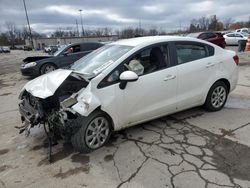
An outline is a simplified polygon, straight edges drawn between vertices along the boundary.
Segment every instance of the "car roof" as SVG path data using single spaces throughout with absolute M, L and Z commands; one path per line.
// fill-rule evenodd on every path
M 103 44 L 99 42 L 76 42 L 78 43 L 73 43 L 68 45 L 77 45 L 90 44 Z
M 195 33 L 190 33 L 186 36 L 191 37 L 197 38 L 201 33 L 202 35 L 202 32 L 197 32 Z
M 111 44 L 120 45 L 133 46 L 148 45 L 156 43 L 164 42 L 175 41 L 190 41 L 205 42 L 198 39 L 193 38 L 189 37 L 175 36 L 148 36 L 146 37 L 139 37 L 135 38 L 127 39 L 120 40 L 113 43 Z

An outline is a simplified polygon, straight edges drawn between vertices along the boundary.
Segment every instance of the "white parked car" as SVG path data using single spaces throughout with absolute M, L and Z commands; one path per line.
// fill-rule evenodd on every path
M 22 119 L 25 123 L 24 129 L 28 130 L 35 125 L 44 124 L 47 130 L 70 140 L 76 149 L 83 152 L 88 152 L 103 146 L 109 139 L 111 132 L 119 130 L 157 118 L 193 107 L 203 105 L 210 111 L 217 111 L 224 107 L 229 92 L 235 88 L 238 78 L 238 56 L 232 51 L 225 50 L 211 43 L 202 40 L 186 37 L 156 36 L 154 37 L 142 37 L 118 41 L 106 45 L 77 61 L 70 70 L 60 69 L 41 76 L 27 83 L 24 87 L 19 97 L 21 101 L 19 107 Z
M 239 44 L 239 40 L 247 40 L 247 36 L 250 34 L 247 33 L 229 33 L 222 36 L 225 38 L 226 45 L 237 45 Z
M 243 32 L 244 33 L 250 33 L 250 30 L 247 28 L 240 28 L 242 29 L 238 29 L 234 32 L 241 33 Z

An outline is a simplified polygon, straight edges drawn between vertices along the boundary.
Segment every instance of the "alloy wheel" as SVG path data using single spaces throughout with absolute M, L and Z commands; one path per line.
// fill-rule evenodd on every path
M 97 117 L 91 121 L 88 126 L 86 130 L 85 136 L 85 140 L 88 147 L 92 149 L 95 149 L 100 147 L 105 143 L 109 136 L 110 129 L 108 120 L 104 117 Z
M 54 71 L 55 69 L 56 68 L 52 65 L 46 65 L 45 70 L 44 68 L 44 73 L 48 73 Z
M 213 107 L 215 108 L 219 108 L 224 105 L 226 98 L 227 94 L 226 90 L 223 86 L 219 86 L 215 88 L 211 96 L 211 102 Z

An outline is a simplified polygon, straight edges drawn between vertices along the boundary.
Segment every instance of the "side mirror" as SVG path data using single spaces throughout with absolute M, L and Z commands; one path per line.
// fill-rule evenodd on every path
M 135 72 L 131 71 L 124 71 L 120 76 L 120 78 L 119 76 L 121 82 L 120 83 L 119 87 L 121 88 L 119 89 L 125 89 L 125 88 L 127 84 L 127 82 L 133 82 L 138 80 L 138 76 Z

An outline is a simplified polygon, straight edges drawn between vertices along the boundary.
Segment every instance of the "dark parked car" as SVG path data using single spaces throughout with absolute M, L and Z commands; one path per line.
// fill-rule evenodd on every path
M 32 47 L 28 46 L 25 45 L 23 49 L 25 51 L 31 51 L 32 49 Z
M 44 74 L 52 71 L 58 68 L 66 68 L 70 66 L 73 63 L 87 54 L 100 47 L 104 45 L 101 43 L 93 42 L 89 42 L 87 43 L 78 43 L 69 45 L 59 49 L 53 56 L 42 56 L 28 57 L 23 60 L 24 63 L 21 65 L 20 69 L 23 75 L 34 76 L 36 76 Z
M 205 40 L 212 43 L 217 45 L 223 48 L 225 48 L 226 45 L 225 40 L 222 34 L 218 32 L 202 32 L 198 33 L 192 33 L 186 36 L 191 37 L 192 37 L 200 39 Z

